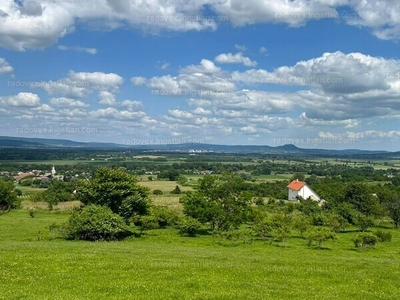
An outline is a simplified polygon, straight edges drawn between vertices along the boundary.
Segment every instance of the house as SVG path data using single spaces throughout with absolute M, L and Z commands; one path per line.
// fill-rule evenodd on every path
M 288 200 L 292 201 L 297 200 L 297 196 L 301 197 L 304 199 L 310 198 L 314 200 L 319 201 L 321 200 L 319 196 L 308 186 L 306 182 L 300 181 L 298 179 L 294 180 L 287 186 L 288 190 Z

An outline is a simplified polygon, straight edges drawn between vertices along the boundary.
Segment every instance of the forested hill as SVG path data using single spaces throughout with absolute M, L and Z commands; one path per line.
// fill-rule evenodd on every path
M 197 151 L 212 152 L 235 153 L 285 153 L 317 155 L 373 155 L 378 154 L 385 155 L 399 154 L 399 152 L 377 151 L 351 149 L 337 150 L 300 148 L 291 144 L 273 147 L 266 145 L 217 145 L 200 143 L 196 144 L 191 143 L 179 144 L 126 144 L 87 142 L 78 142 L 69 140 L 61 139 L 28 138 L 0 136 L 0 147 L 5 148 L 70 148 L 93 149 L 127 149 L 138 150 L 161 151 Z

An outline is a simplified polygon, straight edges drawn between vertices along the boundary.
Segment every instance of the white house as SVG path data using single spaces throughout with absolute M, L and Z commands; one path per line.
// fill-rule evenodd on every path
M 288 200 L 297 200 L 296 197 L 299 196 L 303 198 L 304 199 L 306 199 L 310 197 L 314 200 L 319 201 L 321 200 L 319 196 L 308 186 L 306 182 L 300 181 L 296 179 L 297 180 L 294 180 L 287 186 L 288 190 Z

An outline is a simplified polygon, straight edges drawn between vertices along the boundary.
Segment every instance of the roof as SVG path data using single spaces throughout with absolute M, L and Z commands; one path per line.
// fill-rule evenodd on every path
M 293 180 L 287 187 L 287 188 L 298 191 L 304 186 L 306 185 L 306 183 L 302 181 L 297 180 Z

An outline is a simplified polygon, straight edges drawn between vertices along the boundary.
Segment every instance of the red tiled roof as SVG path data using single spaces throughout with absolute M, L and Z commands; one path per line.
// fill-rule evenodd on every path
M 305 182 L 296 180 L 293 180 L 287 187 L 287 188 L 298 191 L 306 184 Z

